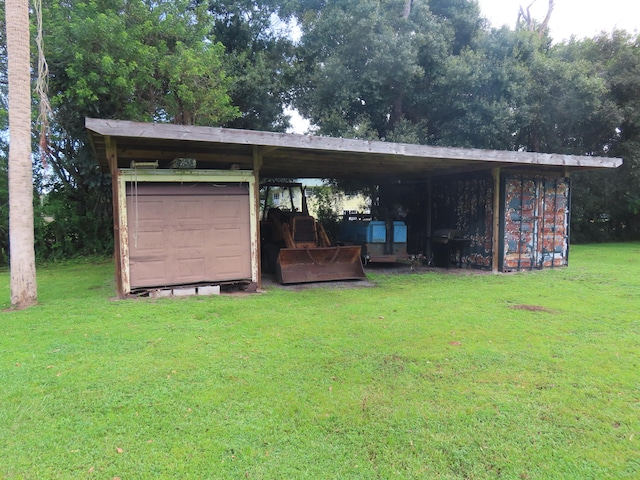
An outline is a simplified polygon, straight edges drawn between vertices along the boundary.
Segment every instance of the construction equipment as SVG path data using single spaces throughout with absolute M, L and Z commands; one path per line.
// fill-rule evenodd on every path
M 309 215 L 307 205 L 304 187 L 299 183 L 271 182 L 263 185 L 263 201 L 261 227 L 262 259 L 263 271 L 269 273 L 274 272 L 279 282 L 284 284 L 344 280 L 355 280 L 365 278 L 361 257 L 361 246 L 332 246 L 322 225 L 313 217 Z M 287 199 L 291 203 L 289 208 L 282 206 Z M 294 206 L 297 200 L 299 207 Z

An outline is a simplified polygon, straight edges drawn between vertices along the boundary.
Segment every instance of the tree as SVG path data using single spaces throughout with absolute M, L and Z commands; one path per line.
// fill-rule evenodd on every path
M 48 162 L 54 174 L 47 186 L 46 206 L 54 220 L 43 228 L 37 242 L 39 255 L 54 256 L 109 253 L 112 245 L 112 218 L 110 177 L 101 172 L 86 137 L 84 117 L 220 126 L 240 115 L 228 93 L 234 80 L 224 71 L 224 46 L 212 38 L 213 22 L 205 6 L 194 6 L 187 0 L 166 1 L 126 0 L 71 0 L 66 2 L 49 2 L 44 11 L 47 56 L 50 73 L 49 87 L 54 115 L 49 143 Z
M 574 209 L 572 221 L 574 236 L 581 241 L 640 239 L 640 36 L 614 30 L 611 34 L 602 34 L 591 39 L 573 40 L 562 46 L 562 52 L 566 60 L 571 61 L 577 58 L 591 63 L 590 73 L 597 76 L 608 86 L 601 100 L 607 103 L 607 112 L 611 122 L 605 126 L 596 124 L 585 134 L 599 141 L 600 149 L 596 153 L 622 157 L 624 161 L 623 166 L 613 171 L 600 171 L 586 172 L 574 175 L 573 201 Z
M 9 221 L 8 168 L 8 143 L 6 135 L 0 135 L 0 265 L 8 265 L 9 245 Z M 6 41 L 5 14 L 5 5 L 3 1 L 0 5 L 0 131 L 8 132 L 8 115 L 7 68 Z
M 548 39 L 540 40 L 537 34 L 521 30 L 518 51 L 519 62 L 524 71 L 523 81 L 518 111 L 518 129 L 515 136 L 517 148 L 538 152 L 590 155 L 603 153 L 602 139 L 598 132 L 615 129 L 615 116 L 611 115 L 611 102 L 607 101 L 607 86 L 603 78 L 593 74 L 593 63 L 583 58 L 569 58 L 563 55 L 561 46 L 551 47 Z
M 512 150 L 518 148 L 515 142 L 514 135 L 518 128 L 518 112 L 523 105 L 521 100 L 525 89 L 525 70 L 514 54 L 518 33 L 504 28 L 499 30 L 478 33 L 472 45 L 465 48 L 457 55 L 451 55 L 442 62 L 439 75 L 429 88 L 432 93 L 424 98 L 432 98 L 431 105 L 423 105 L 430 110 L 430 138 L 434 143 L 449 146 Z
M 293 42 L 288 35 L 289 14 L 282 12 L 281 6 L 283 2 L 275 0 L 211 0 L 208 4 L 208 10 L 213 20 L 212 37 L 224 45 L 225 53 L 223 60 L 225 70 L 235 79 L 229 90 L 233 104 L 239 108 L 241 115 L 225 123 L 226 127 L 270 131 L 285 131 L 289 125 L 289 120 L 282 108 L 291 101 L 291 91 L 296 80 L 293 65 L 295 50 Z
M 548 5 L 547 12 L 542 22 L 539 22 L 533 18 L 530 12 L 530 8 L 536 0 L 533 0 L 526 9 L 521 6 L 520 5 L 517 23 L 520 28 L 524 28 L 531 32 L 536 32 L 539 38 L 543 38 L 548 32 L 548 26 L 554 7 L 555 7 L 554 0 L 549 0 Z
M 9 152 L 9 194 L 10 220 L 9 224 L 11 280 L 11 303 L 14 308 L 25 308 L 37 303 L 37 293 L 34 242 L 34 227 L 31 150 L 31 104 L 28 0 L 6 0 L 6 28 L 8 69 L 10 141 Z
M 419 61 L 419 49 L 429 42 L 426 33 L 415 22 L 434 23 L 434 18 L 422 2 L 407 9 L 406 2 L 399 0 L 361 0 L 355 1 L 340 0 L 326 4 L 301 4 L 297 17 L 303 31 L 300 67 L 303 80 L 296 93 L 295 106 L 318 127 L 321 134 L 364 138 L 385 138 L 403 117 L 407 106 L 405 101 L 412 89 L 412 84 L 425 74 Z
M 79 118 L 74 126 L 81 124 L 84 116 L 206 125 L 218 125 L 239 115 L 238 109 L 232 106 L 227 92 L 232 82 L 223 67 L 224 46 L 210 37 L 212 25 L 204 6 L 191 7 L 187 0 L 148 2 L 144 0 L 74 0 L 60 4 L 54 1 L 46 12 L 49 40 L 47 55 L 51 73 L 50 89 L 56 117 L 63 122 Z

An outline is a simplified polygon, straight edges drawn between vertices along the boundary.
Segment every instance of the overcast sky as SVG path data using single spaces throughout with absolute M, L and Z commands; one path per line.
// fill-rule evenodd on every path
M 555 0 L 555 6 L 549 24 L 551 36 L 557 41 L 568 39 L 573 34 L 579 38 L 595 36 L 602 31 L 610 32 L 616 28 L 621 28 L 632 33 L 640 28 L 640 0 Z M 519 6 L 528 7 L 533 0 L 478 0 L 483 16 L 487 17 L 495 27 L 506 25 L 514 29 L 518 16 Z M 549 0 L 536 0 L 531 7 L 530 11 L 533 17 L 542 21 L 547 11 Z

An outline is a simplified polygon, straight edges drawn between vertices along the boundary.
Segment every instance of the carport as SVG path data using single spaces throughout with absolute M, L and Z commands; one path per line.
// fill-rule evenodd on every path
M 232 129 L 130 122 L 86 118 L 86 129 L 102 169 L 112 174 L 117 291 L 122 298 L 139 289 L 161 288 L 174 285 L 205 286 L 238 281 L 260 285 L 259 190 L 261 178 L 315 178 L 360 179 L 380 186 L 389 202 L 402 202 L 407 209 L 414 233 L 411 243 L 416 253 L 428 253 L 434 231 L 447 228 L 464 232 L 471 246 L 464 260 L 469 267 L 490 269 L 495 272 L 568 265 L 570 197 L 570 173 L 581 169 L 617 168 L 623 160 L 614 158 L 440 147 Z

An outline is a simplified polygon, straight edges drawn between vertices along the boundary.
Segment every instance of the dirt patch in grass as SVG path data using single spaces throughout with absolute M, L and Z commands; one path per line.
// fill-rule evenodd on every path
M 518 310 L 534 311 L 539 312 L 552 313 L 556 313 L 556 312 L 550 309 L 545 308 L 545 307 L 535 305 L 517 304 L 519 305 L 514 305 L 510 306 L 510 308 Z

